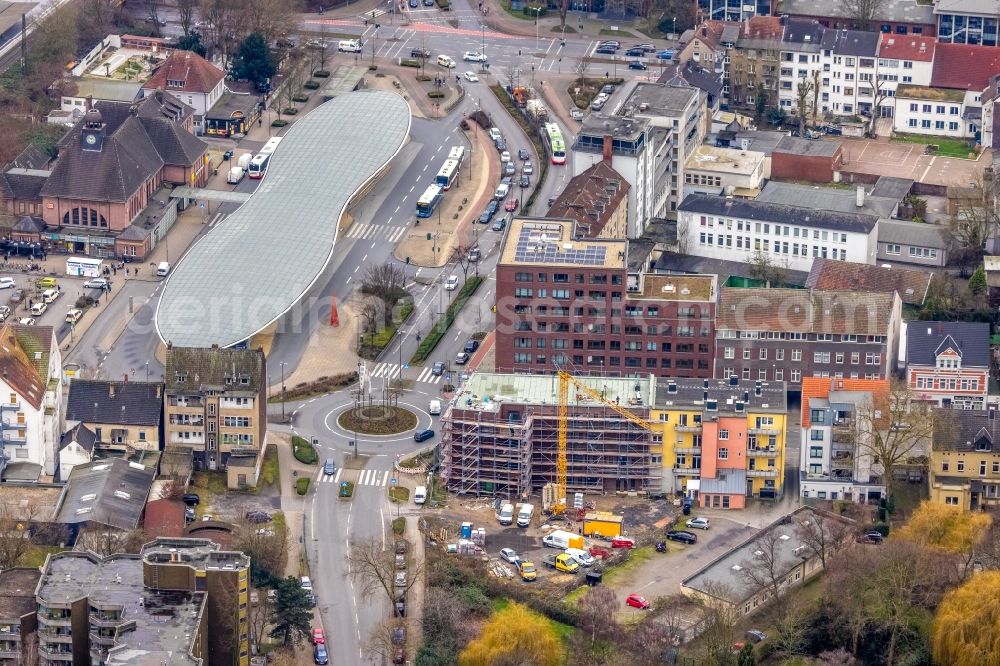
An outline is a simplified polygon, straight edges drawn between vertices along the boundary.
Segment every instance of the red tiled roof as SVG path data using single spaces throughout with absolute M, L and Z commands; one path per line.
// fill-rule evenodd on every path
M 879 58 L 888 59 L 933 62 L 937 43 L 935 38 L 915 35 L 895 35 L 888 33 L 883 33 L 879 53 Z
M 753 16 L 748 19 L 743 29 L 742 36 L 754 39 L 781 39 L 783 32 L 783 28 L 780 17 Z
M 16 330 L 9 324 L 0 329 L 0 376 L 7 385 L 36 409 L 40 409 L 43 401 L 45 390 L 45 381 L 29 357 L 27 352 L 18 339 Z
M 178 500 L 164 499 L 159 499 L 147 503 L 145 511 L 144 527 L 147 532 L 156 536 L 173 537 L 184 537 L 184 504 Z
M 805 284 L 807 288 L 824 291 L 847 290 L 881 292 L 889 293 L 898 292 L 903 303 L 917 306 L 923 305 L 933 273 L 896 267 L 863 264 L 822 258 L 818 257 L 814 260 Z
M 623 201 L 626 200 L 630 185 L 618 172 L 613 169 L 609 161 L 602 160 L 596 163 L 570 181 L 548 211 L 547 217 L 568 218 L 578 221 L 577 231 L 587 238 L 598 238 L 609 221 L 614 217 Z
M 725 26 L 725 22 L 714 20 L 709 20 L 704 22 L 701 26 L 696 27 L 694 37 L 709 45 L 714 48 L 719 46 L 722 34 Z
M 810 415 L 809 398 L 828 398 L 831 391 L 870 391 L 876 404 L 883 402 L 889 394 L 889 381 L 885 379 L 872 380 L 837 378 L 803 377 L 801 395 L 801 427 L 810 428 Z
M 931 87 L 981 91 L 986 88 L 991 77 L 1000 71 L 1000 50 L 995 47 L 972 45 L 939 43 L 936 48 L 932 74 Z
M 144 84 L 143 88 L 148 90 L 163 89 L 169 91 L 181 91 L 195 93 L 210 93 L 224 77 L 224 72 L 200 56 L 190 51 L 174 51 Z M 183 82 L 182 86 L 168 84 L 168 82 Z

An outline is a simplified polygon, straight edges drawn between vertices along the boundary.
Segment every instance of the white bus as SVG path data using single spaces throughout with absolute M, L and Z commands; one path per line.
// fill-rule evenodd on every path
M 416 205 L 416 216 L 419 218 L 427 218 L 431 216 L 441 201 L 443 197 L 442 191 L 439 185 L 435 184 L 429 186 L 424 193 L 419 199 Z
M 465 148 L 461 146 L 455 146 L 450 149 L 448 160 L 454 161 L 458 162 L 459 168 L 460 168 L 464 160 Z
M 252 159 L 248 167 L 247 174 L 251 179 L 259 179 L 263 177 L 266 172 L 270 157 L 275 151 L 282 137 L 271 137 L 265 144 L 257 154 Z
M 449 190 L 454 182 L 456 182 L 459 172 L 459 162 L 450 159 L 445 161 L 442 167 L 438 173 L 435 182 L 444 190 Z

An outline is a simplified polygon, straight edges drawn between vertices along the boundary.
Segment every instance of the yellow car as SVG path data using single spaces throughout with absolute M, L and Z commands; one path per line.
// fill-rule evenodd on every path
M 36 280 L 36 286 L 40 289 L 52 289 L 57 286 L 57 282 L 56 278 L 52 277 L 43 277 Z
M 521 562 L 519 568 L 519 572 L 522 579 L 526 581 L 534 581 L 537 575 L 535 567 L 532 562 Z

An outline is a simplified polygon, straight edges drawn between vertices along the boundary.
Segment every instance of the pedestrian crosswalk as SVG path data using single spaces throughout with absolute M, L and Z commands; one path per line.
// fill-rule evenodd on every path
M 394 243 L 398 241 L 406 231 L 406 227 L 400 226 L 390 226 L 371 223 L 357 223 L 352 225 L 350 229 L 345 235 L 347 238 L 360 239 L 380 239 Z
M 354 483 L 358 486 L 381 487 L 386 486 L 392 473 L 387 470 L 364 469 L 359 471 L 357 479 Z M 320 469 L 315 482 L 319 483 L 338 484 L 342 481 L 351 480 L 348 478 L 342 478 L 344 473 L 343 468 L 338 468 L 336 475 L 326 475 Z
M 441 381 L 442 377 L 441 375 L 433 375 L 430 367 L 427 368 L 423 368 L 416 380 L 418 382 L 437 384 Z
M 400 367 L 398 364 L 388 363 L 377 363 L 369 372 L 369 376 L 374 379 L 382 378 L 387 379 L 394 379 L 400 374 Z

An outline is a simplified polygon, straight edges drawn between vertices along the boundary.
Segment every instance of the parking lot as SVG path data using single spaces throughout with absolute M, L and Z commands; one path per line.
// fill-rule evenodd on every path
M 910 178 L 919 182 L 951 186 L 965 186 L 978 181 L 982 168 L 991 163 L 991 151 L 984 151 L 976 161 L 928 155 L 923 154 L 925 148 L 922 144 L 889 143 L 884 140 L 875 140 L 838 137 L 844 148 L 844 171 Z
M 46 290 L 37 284 L 42 276 L 20 272 L 0 272 L 0 277 L 11 277 L 14 281 L 14 287 L 0 289 L 0 304 L 11 308 L 10 314 L 6 316 L 6 321 L 15 322 L 31 319 L 34 325 L 53 326 L 59 339 L 70 333 L 66 319 L 67 313 L 76 307 L 77 299 L 86 294 L 96 298 L 101 295 L 101 290 L 83 287 L 89 279 L 64 276 L 55 278 L 58 297 L 46 306 L 42 314 L 32 314 L 31 309 L 32 305 L 42 302 L 42 293 Z M 10 302 L 19 289 L 23 294 L 20 303 Z M 84 310 L 83 318 L 94 315 Z

